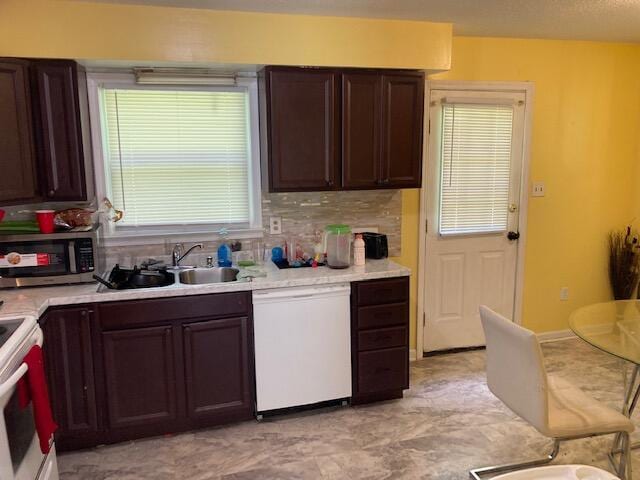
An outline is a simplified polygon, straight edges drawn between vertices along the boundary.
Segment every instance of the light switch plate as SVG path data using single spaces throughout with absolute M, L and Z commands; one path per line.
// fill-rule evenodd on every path
M 569 288 L 567 287 L 562 287 L 560 290 L 560 300 L 563 301 L 567 301 L 569 298 Z
M 281 234 L 282 232 L 282 222 L 281 217 L 277 216 L 273 216 L 269 218 L 270 224 L 270 234 L 275 234 L 273 235 Z
M 534 182 L 532 188 L 532 196 L 535 197 L 544 197 L 545 195 L 545 183 L 543 182 Z

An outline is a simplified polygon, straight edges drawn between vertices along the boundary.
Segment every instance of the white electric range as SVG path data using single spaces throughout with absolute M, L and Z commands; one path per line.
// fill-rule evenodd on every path
M 20 409 L 16 387 L 17 383 L 26 373 L 28 369 L 23 359 L 33 345 L 42 345 L 43 335 L 34 316 L 16 316 L 7 318 L 0 318 L 0 480 L 58 480 L 58 473 L 54 444 L 47 455 L 41 452 L 35 426 L 32 404 Z

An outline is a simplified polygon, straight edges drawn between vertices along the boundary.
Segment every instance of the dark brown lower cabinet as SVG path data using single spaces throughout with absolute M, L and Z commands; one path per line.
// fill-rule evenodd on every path
M 409 388 L 409 277 L 365 281 L 352 283 L 352 305 L 351 314 L 352 336 L 352 404 L 359 404 L 395 398 L 402 398 L 404 389 Z
M 233 293 L 94 304 L 90 306 L 62 308 L 48 311 L 41 321 L 45 335 L 45 352 L 55 419 L 61 425 L 56 437 L 58 448 L 62 451 L 215 425 L 252 418 L 254 414 L 254 388 L 251 302 L 250 293 Z
M 233 420 L 251 417 L 253 413 L 253 401 L 251 381 L 251 359 L 248 316 L 224 319 L 201 321 L 183 325 L 183 334 L 187 401 L 187 416 L 193 420 Z
M 96 330 L 94 308 L 83 306 L 49 310 L 39 321 L 45 337 L 43 347 L 53 413 L 59 429 L 56 433 L 57 449 L 64 450 L 78 448 L 98 442 L 101 426 L 98 412 L 100 408 L 97 396 L 94 365 L 93 334 Z
M 178 419 L 176 373 L 178 364 L 173 345 L 174 339 L 173 330 L 170 325 L 163 326 L 111 331 L 102 333 L 108 426 L 111 430 L 123 428 L 152 425 L 160 423 L 167 429 Z

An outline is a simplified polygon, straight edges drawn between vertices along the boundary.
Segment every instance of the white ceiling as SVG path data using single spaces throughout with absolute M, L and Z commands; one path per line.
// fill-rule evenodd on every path
M 211 9 L 299 14 L 423 20 L 453 23 L 455 35 L 597 40 L 640 43 L 640 0 L 93 0 L 110 3 L 123 3 Z

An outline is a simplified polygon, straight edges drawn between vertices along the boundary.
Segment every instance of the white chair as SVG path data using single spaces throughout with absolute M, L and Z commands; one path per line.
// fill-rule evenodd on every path
M 480 468 L 469 471 L 471 478 L 479 480 L 481 475 L 499 473 L 547 464 L 557 456 L 561 441 L 611 434 L 619 434 L 622 441 L 622 453 L 618 465 L 614 465 L 618 475 L 625 480 L 632 480 L 629 434 L 634 430 L 633 423 L 627 417 L 597 401 L 562 379 L 547 375 L 544 365 L 542 353 L 536 335 L 532 332 L 514 323 L 486 307 L 481 305 L 480 314 L 486 340 L 487 383 L 491 392 L 515 413 L 534 427 L 542 434 L 554 440 L 552 452 L 543 458 L 522 463 Z

